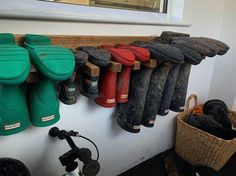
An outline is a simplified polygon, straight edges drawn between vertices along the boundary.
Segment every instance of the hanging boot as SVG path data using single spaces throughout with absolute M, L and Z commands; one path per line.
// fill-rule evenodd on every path
M 27 34 L 25 37 L 25 46 L 30 54 L 30 58 L 33 64 L 41 74 L 40 78 L 40 82 L 32 84 L 29 94 L 29 107 L 30 111 L 31 121 L 34 125 L 42 127 L 54 124 L 58 121 L 60 117 L 59 110 L 59 103 L 57 98 L 53 80 L 65 80 L 69 78 L 73 74 L 75 66 L 75 61 L 73 53 L 68 49 L 57 46 L 52 46 L 49 38 L 45 36 Z
M 175 86 L 177 79 L 178 71 L 179 73 L 180 64 L 173 64 L 170 70 L 166 79 L 166 80 L 163 92 L 161 98 L 160 107 L 159 105 L 158 113 L 156 114 L 164 116 L 168 114 L 169 113 L 169 109 L 171 104 L 171 100 L 174 92 Z
M 152 68 L 142 67 L 141 70 L 132 71 L 130 84 L 129 99 L 127 103 L 121 104 L 118 107 L 117 121 L 120 126 L 125 130 L 132 133 L 136 133 L 140 132 L 141 126 L 141 122 L 142 120 L 145 103 L 146 98 L 150 82 L 151 75 L 153 70 Z
M 111 45 L 102 45 L 101 48 L 103 48 L 107 50 L 111 53 L 112 57 L 112 61 L 113 60 L 120 63 L 124 65 L 121 72 L 120 72 L 118 77 L 117 73 L 107 69 L 101 77 L 99 83 L 99 98 L 96 99 L 96 103 L 102 106 L 107 107 L 114 107 L 116 103 L 116 101 L 122 102 L 127 100 L 128 94 L 129 81 L 130 77 L 131 67 L 134 63 L 135 59 L 135 57 L 132 52 L 126 49 L 118 49 Z M 123 87 L 124 89 L 121 88 Z
M 160 107 L 161 99 L 164 89 L 167 77 L 171 68 L 172 68 L 173 64 L 166 62 L 167 63 L 163 63 L 157 66 L 152 73 L 148 91 L 147 93 L 145 105 L 143 115 L 142 121 L 142 125 L 148 127 L 152 127 L 154 126 L 159 107 Z
M 142 67 L 141 70 L 132 71 L 131 76 L 129 91 L 128 102 L 126 103 L 119 104 L 118 108 L 117 121 L 120 126 L 125 130 L 132 133 L 136 133 L 140 132 L 141 125 L 141 121 L 143 113 L 145 102 L 147 92 L 149 85 L 151 74 L 153 70 L 153 68 Z M 148 61 L 150 58 L 150 54 L 149 50 L 140 47 L 123 45 L 120 44 L 116 46 L 119 48 L 125 49 L 129 49 L 135 56 L 135 60 L 137 60 L 143 63 Z
M 191 65 L 199 65 L 204 58 L 204 55 L 209 56 L 214 56 L 215 54 L 222 55 L 226 53 L 229 49 L 228 45 L 220 41 L 213 39 L 201 37 L 191 37 L 185 41 L 179 42 L 178 41 L 179 37 L 181 37 L 180 40 L 184 40 L 183 35 L 182 37 L 179 33 L 169 32 L 167 36 L 173 40 L 170 40 L 171 45 L 176 47 L 180 49 L 184 55 L 185 57 L 185 62 L 180 66 L 179 73 L 177 77 L 177 80 L 171 103 L 170 109 L 177 112 L 180 112 L 184 110 L 184 107 L 186 98 L 188 83 L 191 67 Z
M 143 125 L 147 127 L 153 127 L 155 122 L 156 116 L 161 105 L 162 96 L 164 91 L 167 79 L 171 69 L 176 67 L 173 66 L 176 64 L 182 63 L 184 58 L 183 54 L 181 52 L 178 48 L 170 46 L 169 44 L 164 44 L 160 42 L 155 41 L 151 42 L 142 42 L 138 41 L 133 43 L 133 45 L 148 48 L 150 51 L 152 59 L 153 58 L 157 60 L 158 65 L 154 70 L 152 73 L 151 79 L 148 92 L 147 94 L 145 106 L 143 115 L 142 124 Z M 167 99 L 169 100 L 164 100 L 167 102 L 172 101 L 171 100 Z M 170 97 L 170 95 L 166 95 L 164 96 Z M 173 74 L 175 73 L 171 74 L 170 75 L 175 75 Z M 168 77 L 172 77 L 174 76 L 170 76 Z M 170 93 L 172 92 L 168 92 L 168 94 Z M 172 87 L 169 88 L 173 89 Z M 179 69 L 174 69 L 177 70 Z
M 170 110 L 177 112 L 182 112 L 184 109 L 185 102 L 187 93 L 188 83 L 190 73 L 191 69 L 191 65 L 195 65 L 200 64 L 203 59 L 203 56 L 194 50 L 187 48 L 181 45 L 173 45 L 179 48 L 181 50 L 185 57 L 185 61 L 184 63 L 180 65 L 179 73 L 178 74 L 176 83 L 170 106 Z
M 74 52 L 73 51 L 74 55 L 76 64 L 74 73 L 69 79 L 60 82 L 58 88 L 59 86 L 59 98 L 64 104 L 71 105 L 76 103 L 77 101 L 76 92 L 77 85 L 76 87 L 77 79 L 77 71 L 78 69 L 86 64 L 88 60 L 88 54 L 82 51 L 78 51 L 78 50 Z
M 99 49 L 95 47 L 91 46 L 82 46 L 77 49 L 85 52 L 90 56 L 88 58 L 89 62 L 90 62 L 98 66 L 99 67 L 105 67 L 109 65 L 110 63 L 111 57 L 110 53 L 103 49 Z
M 97 76 L 91 76 L 81 70 L 78 70 L 78 77 L 79 87 L 80 93 L 89 98 L 97 98 L 98 96 L 98 83 L 99 77 Z M 110 64 L 111 56 L 109 52 L 103 49 L 99 49 L 95 47 L 91 46 L 81 46 L 83 47 L 79 47 L 77 51 L 82 51 L 87 53 L 89 62 L 90 62 L 96 65 L 101 68 L 108 66 Z
M 20 86 L 27 78 L 29 74 L 31 66 L 28 53 L 25 49 L 16 45 L 14 40 L 14 36 L 11 34 L 0 34 L 0 135 L 8 135 L 15 134 L 26 129 L 30 125 L 30 121 L 28 109 L 26 99 L 21 87 Z
M 64 104 L 69 105 L 75 104 L 77 102 L 76 91 L 76 75 L 77 75 L 75 71 L 72 76 L 68 79 L 64 81 L 61 81 L 58 86 L 59 88 L 59 98 Z
M 123 67 L 121 73 L 118 74 L 117 89 L 117 102 L 120 103 L 126 103 L 128 100 L 129 88 L 129 84 L 131 69 L 128 65 L 123 65 Z M 145 62 L 149 60 L 150 56 L 150 52 L 147 49 L 139 47 L 134 46 L 130 46 L 122 44 L 120 44 L 116 45 L 116 48 L 125 49 L 126 49 L 133 53 L 135 57 L 135 60 L 137 60 L 141 62 Z M 128 82 L 124 83 L 124 81 L 125 80 Z

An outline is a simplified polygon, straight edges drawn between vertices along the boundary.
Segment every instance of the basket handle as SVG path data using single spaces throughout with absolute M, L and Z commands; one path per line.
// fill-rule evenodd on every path
M 188 112 L 189 112 L 190 108 L 190 103 L 193 98 L 194 100 L 194 107 L 198 105 L 198 99 L 196 94 L 191 94 L 188 98 L 186 102 L 185 111 Z

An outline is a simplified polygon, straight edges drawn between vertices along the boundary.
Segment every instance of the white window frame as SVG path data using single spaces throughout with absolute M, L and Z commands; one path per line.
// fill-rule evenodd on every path
M 59 3 L 54 3 L 45 1 L 31 0 L 0 0 L 0 18 L 26 19 L 34 20 L 73 21 L 85 22 L 108 23 L 136 24 L 154 25 L 175 26 L 191 26 L 188 24 L 183 22 L 184 0 L 169 0 L 167 14 L 163 13 L 158 13 L 137 11 L 117 9 L 97 7 L 78 5 Z

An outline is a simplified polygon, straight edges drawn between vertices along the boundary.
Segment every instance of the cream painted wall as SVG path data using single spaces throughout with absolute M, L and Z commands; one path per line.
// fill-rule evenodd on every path
M 216 62 L 210 90 L 209 97 L 212 98 L 218 98 L 226 102 L 230 109 L 233 105 L 233 109 L 236 110 L 236 100 L 235 102 L 236 94 L 236 77 L 235 79 L 236 71 L 235 67 L 236 63 L 235 57 L 236 55 L 236 32 L 235 34 L 236 26 L 236 22 L 235 18 L 236 14 L 235 7 L 236 9 L 236 1 L 232 0 L 226 0 L 225 9 L 222 26 L 220 32 L 220 38 L 221 40 L 226 42 L 231 48 L 228 53 L 224 58 L 225 59 L 216 58 Z
M 114 176 L 155 155 L 173 146 L 174 132 L 174 117 L 175 113 L 171 112 L 168 116 L 164 117 L 157 116 L 157 122 L 154 128 L 150 129 L 143 127 L 140 134 L 130 134 L 122 130 L 116 123 L 114 109 L 105 109 L 98 106 L 92 101 L 80 95 L 76 105 L 70 106 L 60 104 L 61 120 L 55 125 L 61 128 L 78 130 L 82 134 L 94 140 L 100 149 L 100 159 L 101 167 L 100 176 Z M 184 16 L 185 20 L 191 22 L 192 26 L 188 28 L 176 27 L 150 26 L 138 25 L 104 24 L 57 22 L 13 20 L 0 20 L 0 32 L 10 32 L 18 34 L 32 33 L 45 34 L 90 35 L 158 35 L 165 30 L 169 30 L 189 33 L 193 36 L 206 36 L 215 38 L 219 37 L 221 21 L 223 14 L 225 0 L 186 0 L 185 11 Z M 0 157 L 13 157 L 22 160 L 30 169 L 34 176 L 55 176 L 62 175 L 63 169 L 58 161 L 58 157 L 69 149 L 65 142 L 56 140 L 50 139 L 47 134 L 50 127 L 44 128 L 38 128 L 33 126 L 21 133 L 13 136 L 5 137 L 0 137 Z M 207 100 L 214 66 L 214 59 L 206 59 L 201 65 L 193 67 L 191 72 L 188 93 L 197 93 L 201 101 Z M 80 146 L 93 148 L 90 144 L 79 139 L 78 142 Z M 95 156 L 95 150 L 93 150 Z

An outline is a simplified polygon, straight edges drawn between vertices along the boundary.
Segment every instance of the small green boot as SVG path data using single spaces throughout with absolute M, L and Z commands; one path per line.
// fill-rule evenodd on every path
M 41 127 L 47 126 L 51 125 L 55 123 L 60 119 L 59 110 L 59 105 L 53 81 L 46 77 L 42 75 L 41 74 L 40 82 L 30 85 L 29 100 L 29 105 L 31 121 L 33 125 Z

